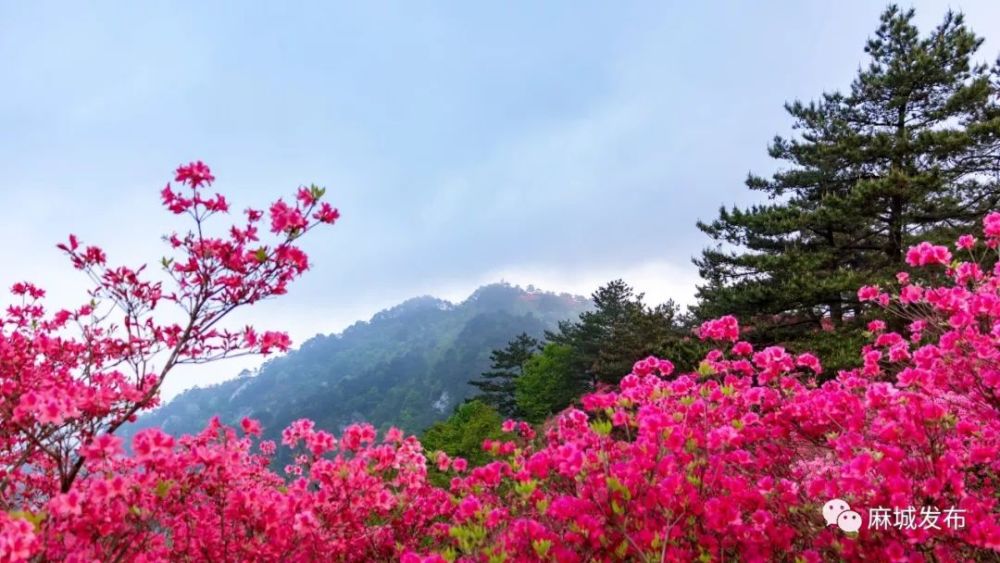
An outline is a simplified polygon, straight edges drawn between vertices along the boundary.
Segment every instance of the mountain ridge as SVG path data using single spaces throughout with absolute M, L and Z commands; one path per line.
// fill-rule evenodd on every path
M 572 319 L 591 307 L 590 299 L 565 293 L 558 294 L 499 282 L 479 287 L 465 300 L 455 303 L 427 295 L 413 297 L 373 315 L 368 321 L 357 321 L 340 332 L 314 336 L 289 353 L 264 361 L 256 370 L 244 370 L 239 376 L 216 384 L 186 390 L 124 429 L 126 435 L 154 425 L 174 434 L 199 432 L 216 413 L 225 424 L 236 424 L 244 415 L 263 422 L 266 437 L 277 438 L 284 427 L 297 418 L 312 418 L 320 427 L 337 433 L 350 423 L 365 421 L 383 429 L 395 425 L 409 432 L 419 432 L 444 417 L 477 390 L 466 383 L 489 367 L 489 354 L 523 332 L 538 337 L 562 320 Z

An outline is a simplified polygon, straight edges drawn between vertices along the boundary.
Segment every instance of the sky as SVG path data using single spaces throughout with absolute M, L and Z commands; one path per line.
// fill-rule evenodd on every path
M 783 102 L 846 88 L 864 59 L 863 44 L 873 32 L 884 4 L 870 1 L 802 2 L 745 2 L 234 2 L 2 2 L 0 15 L 0 287 L 25 279 L 46 287 L 51 308 L 85 302 L 86 281 L 53 247 L 70 233 L 106 249 L 113 264 L 157 263 L 167 250 L 159 236 L 186 226 L 161 208 L 158 193 L 179 164 L 200 158 L 210 165 L 234 209 L 263 206 L 305 184 L 323 185 L 343 220 L 303 240 L 314 266 L 287 295 L 237 314 L 231 325 L 287 330 L 297 344 L 318 333 L 332 333 L 410 297 L 427 294 L 460 301 L 481 285 L 499 280 L 586 295 L 610 279 L 623 278 L 654 301 L 692 302 L 698 278 L 690 259 L 709 243 L 694 222 L 714 218 L 719 207 L 758 201 L 742 184 L 748 172 L 766 174 L 776 169 L 765 150 L 774 135 L 791 133 Z M 1000 52 L 1000 3 L 989 0 L 913 3 L 921 29 L 931 29 L 949 8 L 964 12 L 971 27 L 987 39 L 979 58 L 991 63 Z M 165 383 L 164 396 L 233 376 L 259 359 L 243 359 L 179 370 Z

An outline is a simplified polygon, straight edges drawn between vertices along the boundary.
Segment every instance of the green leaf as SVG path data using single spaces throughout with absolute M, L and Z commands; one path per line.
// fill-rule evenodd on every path
M 617 547 L 615 550 L 615 554 L 619 559 L 623 559 L 626 557 L 628 550 L 628 545 L 627 541 L 623 540 Z
M 154 491 L 156 496 L 160 498 L 165 498 L 170 491 L 173 487 L 175 483 L 171 480 L 162 480 L 157 483 Z
M 698 450 L 698 442 L 693 438 L 688 438 L 685 443 L 684 449 L 688 453 L 693 453 Z
M 35 512 L 18 510 L 7 513 L 11 518 L 24 520 L 32 524 L 36 533 L 40 530 L 42 522 L 47 518 L 47 514 L 43 511 Z
M 616 492 L 620 492 L 626 489 L 622 483 L 614 476 L 608 476 L 605 480 L 607 485 L 609 489 Z
M 537 539 L 532 541 L 532 546 L 535 553 L 539 558 L 545 558 L 552 546 L 552 542 L 549 540 L 545 540 Z
M 607 436 L 611 433 L 612 427 L 612 423 L 607 420 L 602 420 L 598 421 L 596 420 L 590 423 L 591 429 L 596 433 L 602 436 Z
M 525 482 L 517 482 L 515 485 L 515 491 L 521 496 L 526 497 L 531 495 L 535 490 L 537 486 L 537 481 L 533 480 L 530 480 Z

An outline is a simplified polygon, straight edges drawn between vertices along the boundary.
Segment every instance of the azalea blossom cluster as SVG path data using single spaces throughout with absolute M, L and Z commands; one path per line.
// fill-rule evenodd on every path
M 743 339 L 738 320 L 729 316 L 703 324 L 697 336 L 719 343 L 694 373 L 678 374 L 669 359 L 641 359 L 618 386 L 592 393 L 538 429 L 518 420 L 503 423 L 506 438 L 483 443 L 495 460 L 478 468 L 439 452 L 424 452 L 419 441 L 393 428 L 380 438 L 370 425 L 351 425 L 338 436 L 298 419 L 282 432 L 280 445 L 262 438 L 260 423 L 246 418 L 234 429 L 214 420 L 197 436 L 172 437 L 155 428 L 137 433 L 127 454 L 115 429 L 153 403 L 167 366 L 287 346 L 285 339 L 252 331 L 226 332 L 215 325 L 231 309 L 277 293 L 308 264 L 292 242 L 315 224 L 335 221 L 336 212 L 320 203 L 321 189 L 305 188 L 293 204 L 277 203 L 270 208 L 271 229 L 281 241 L 272 247 L 258 247 L 256 225 L 263 213 L 247 212 L 247 222 L 223 239 L 207 239 L 200 229 L 167 238 L 182 257 L 163 261 L 173 281 L 170 293 L 131 270 L 107 269 L 102 253 L 71 241 L 64 250 L 97 281 L 94 305 L 49 316 L 40 307 L 41 291 L 30 284 L 14 287 L 22 303 L 8 309 L 0 342 L 0 454 L 3 458 L 0 561 L 30 560 L 401 561 L 420 563 L 455 561 L 648 561 L 799 560 L 967 561 L 995 557 L 1000 548 L 997 478 L 1000 470 L 1000 268 L 994 265 L 1000 240 L 1000 213 L 986 218 L 982 241 L 963 235 L 954 250 L 922 243 L 906 255 L 911 266 L 934 269 L 948 282 L 924 286 L 901 274 L 898 288 L 864 287 L 858 298 L 909 322 L 900 333 L 879 319 L 867 325 L 872 339 L 860 352 L 858 368 L 826 376 L 820 358 L 774 346 L 757 349 Z M 821 509 L 829 499 L 841 499 L 858 512 L 919 506 L 953 506 L 964 515 L 963 527 L 862 527 L 850 533 L 825 523 Z M 177 171 L 189 195 L 164 190 L 164 203 L 175 213 L 191 215 L 197 227 L 227 206 L 223 197 L 200 195 L 215 178 L 197 162 Z M 186 325 L 158 324 L 152 314 L 160 300 L 178 305 L 192 320 Z M 432 486 L 426 474 L 429 463 L 452 476 L 448 489 Z M 114 327 L 98 311 L 101 302 L 112 302 L 127 320 Z M 291 448 L 293 462 L 278 472 L 271 468 L 278 448 Z M 166 353 L 165 368 L 153 373 L 148 366 Z M 80 336 L 63 336 L 72 326 Z
M 219 323 L 234 310 L 286 292 L 288 285 L 309 267 L 297 239 L 318 225 L 335 223 L 339 212 L 321 200 L 325 190 L 315 186 L 300 188 L 292 205 L 280 200 L 271 206 L 271 242 L 264 242 L 257 226 L 266 213 L 249 208 L 242 223 L 216 234 L 212 217 L 228 212 L 229 204 L 221 194 L 206 194 L 215 179 L 209 167 L 199 161 L 177 168 L 174 187 L 169 184 L 161 191 L 164 205 L 172 213 L 189 217 L 192 227 L 185 232 L 166 235 L 171 254 L 161 260 L 163 274 L 155 280 L 144 267 L 112 266 L 100 247 L 85 245 L 72 234 L 59 248 L 94 282 L 87 302 L 80 307 L 49 312 L 43 306 L 44 290 L 26 282 L 13 285 L 11 303 L 0 316 L 0 560 L 22 560 L 41 550 L 48 555 L 86 553 L 82 543 L 95 542 L 107 526 L 96 516 L 83 518 L 82 507 L 101 499 L 124 498 L 137 484 L 123 471 L 106 480 L 96 475 L 91 460 L 121 457 L 121 445 L 114 433 L 142 410 L 156 406 L 164 377 L 177 365 L 202 362 L 245 353 L 267 353 L 289 348 L 288 336 L 279 332 L 257 332 L 251 327 L 232 332 Z M 130 504 L 127 524 L 149 508 Z M 72 541 L 68 529 L 87 530 L 87 540 Z M 164 447 L 165 439 L 153 440 L 151 447 Z

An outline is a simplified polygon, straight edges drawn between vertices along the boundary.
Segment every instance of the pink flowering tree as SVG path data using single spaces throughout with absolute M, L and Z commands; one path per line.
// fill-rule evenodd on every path
M 245 353 L 265 353 L 287 349 L 290 341 L 284 333 L 225 329 L 221 323 L 233 310 L 286 292 L 289 283 L 308 269 L 308 260 L 295 241 L 318 224 L 333 224 L 339 212 L 321 199 L 325 190 L 316 187 L 300 188 L 292 205 L 278 199 L 268 211 L 273 242 L 262 242 L 258 226 L 265 213 L 248 208 L 242 223 L 220 232 L 213 230 L 215 216 L 229 212 L 229 204 L 222 195 L 207 193 L 215 178 L 200 160 L 176 169 L 176 188 L 168 184 L 160 194 L 169 211 L 190 220 L 190 230 L 166 236 L 173 253 L 161 261 L 166 280 L 156 281 L 146 276 L 146 267 L 110 266 L 104 252 L 96 246 L 84 246 L 74 235 L 58 247 L 94 282 L 87 302 L 80 307 L 48 313 L 43 306 L 44 291 L 29 283 L 13 285 L 14 301 L 0 318 L 0 507 L 0 529 L 17 534 L 0 533 L 0 559 L 22 559 L 44 542 L 68 541 L 54 518 L 61 514 L 79 515 L 89 498 L 85 489 L 104 477 L 94 473 L 97 461 L 119 457 L 123 448 L 114 432 L 140 412 L 157 404 L 160 386 L 169 372 L 178 365 L 204 362 Z M 136 485 L 118 475 L 106 481 L 119 493 Z M 94 525 L 89 534 L 99 536 L 103 527 L 82 519 L 76 526 Z M 172 308 L 179 322 L 163 322 L 165 308 Z M 108 553 L 93 553 L 101 559 Z

